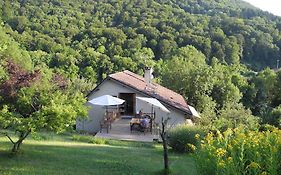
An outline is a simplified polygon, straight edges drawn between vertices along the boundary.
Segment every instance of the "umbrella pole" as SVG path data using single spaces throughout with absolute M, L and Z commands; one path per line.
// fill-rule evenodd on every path
M 150 129 L 151 134 L 152 134 L 152 130 L 154 129 L 152 129 L 155 117 L 154 114 L 154 107 L 152 104 L 151 115 L 151 119 L 150 126 L 151 124 Z
M 108 106 L 104 107 L 106 108 L 106 115 L 105 115 L 107 119 L 108 117 Z

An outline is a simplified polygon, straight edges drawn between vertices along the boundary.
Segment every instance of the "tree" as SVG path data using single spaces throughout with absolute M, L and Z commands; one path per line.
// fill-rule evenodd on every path
M 185 95 L 186 97 L 190 97 L 190 86 L 192 86 L 191 81 L 192 76 L 193 72 L 194 72 L 199 69 L 204 69 L 206 68 L 205 57 L 202 53 L 192 46 L 188 46 L 178 49 L 177 52 L 172 57 L 172 59 L 168 60 L 163 68 L 162 75 L 163 85 L 180 93 Z
M 279 105 L 279 106 L 273 109 L 271 113 L 270 117 L 268 121 L 268 123 L 276 126 L 277 127 L 281 128 L 281 105 Z
M 280 70 L 275 74 L 277 74 L 275 83 L 274 90 L 272 91 L 274 95 L 273 101 L 272 102 L 274 106 L 278 106 L 276 105 L 281 104 L 281 70 Z
M 264 70 L 260 72 L 259 72 L 257 76 L 253 78 L 253 83 L 254 81 L 256 91 L 256 95 L 254 99 L 254 103 L 252 109 L 253 107 L 253 112 L 255 115 L 259 115 L 264 116 L 268 115 L 268 111 L 270 111 L 272 106 L 271 104 L 274 99 L 274 95 L 276 91 L 276 86 L 274 85 L 278 85 L 277 77 L 275 72 L 272 70 L 268 68 Z
M 168 133 L 167 124 L 169 119 L 170 119 L 169 117 L 165 119 L 164 120 L 162 116 L 161 128 L 162 127 L 160 130 L 160 134 L 162 141 L 163 148 L 163 152 L 164 168 L 164 174 L 167 175 L 169 171 L 169 167 L 168 152 L 168 144 L 167 137 Z
M 6 67 L 9 78 L 0 84 L 0 123 L 1 123 L 0 127 L 11 130 L 14 130 L 18 135 L 17 141 L 13 140 L 9 133 L 4 133 L 13 145 L 12 152 L 15 153 L 19 151 L 21 145 L 28 135 L 38 131 L 43 128 L 57 132 L 61 132 L 74 124 L 77 116 L 82 117 L 87 116 L 87 109 L 84 105 L 85 101 L 82 94 L 71 90 L 71 88 L 66 80 L 61 76 L 53 73 L 49 70 L 42 69 L 41 71 L 37 70 L 30 72 L 26 71 L 10 60 L 7 63 Z
M 244 126 L 244 127 L 249 129 L 252 130 L 258 129 L 259 125 L 259 121 L 258 123 L 259 118 L 252 115 L 250 110 L 247 109 L 240 103 L 227 102 L 219 112 L 217 120 L 213 121 L 213 126 L 222 131 L 226 130 L 228 128 L 235 128 L 240 126 Z

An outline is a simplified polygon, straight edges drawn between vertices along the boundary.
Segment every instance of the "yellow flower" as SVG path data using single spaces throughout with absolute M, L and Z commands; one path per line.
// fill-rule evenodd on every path
M 189 148 L 193 151 L 197 150 L 196 149 L 196 146 L 192 144 L 187 144 Z
M 218 157 L 221 157 L 225 155 L 227 151 L 224 149 L 220 148 L 216 150 L 216 153 Z
M 260 174 L 263 175 L 267 175 L 267 172 L 264 171 Z
M 199 133 L 198 135 L 197 133 L 195 136 L 196 139 L 199 139 L 200 137 Z
M 230 144 L 227 145 L 229 150 L 232 150 L 233 148 L 234 147 Z

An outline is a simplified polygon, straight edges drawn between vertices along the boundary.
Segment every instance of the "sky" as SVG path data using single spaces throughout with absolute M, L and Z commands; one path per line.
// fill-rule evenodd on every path
M 276 15 L 281 16 L 281 0 L 243 0 L 247 2 L 248 2 L 256 7 L 260 8 L 261 9 L 272 13 Z

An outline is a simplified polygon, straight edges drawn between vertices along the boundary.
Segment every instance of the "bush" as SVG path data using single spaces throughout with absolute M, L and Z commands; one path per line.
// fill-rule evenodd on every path
M 174 150 L 180 152 L 194 152 L 195 149 L 198 144 L 198 139 L 195 138 L 198 137 L 205 135 L 203 129 L 197 126 L 185 125 L 187 124 L 184 125 L 180 125 L 172 129 L 171 130 L 168 134 L 168 145 Z
M 271 116 L 269 121 L 268 122 L 268 123 L 280 128 L 281 128 L 281 105 L 279 105 L 279 106 L 273 109 L 270 116 Z
M 94 138 L 88 143 L 98 144 L 102 144 L 103 145 L 108 144 L 108 140 L 101 138 Z
M 53 132 L 48 132 L 44 131 L 46 132 L 40 132 L 32 133 L 31 136 L 33 140 L 41 141 L 46 140 L 54 140 L 56 138 L 57 134 Z
M 230 175 L 234 174 L 239 175 L 247 174 L 252 175 L 260 174 L 269 175 L 277 175 L 281 173 L 281 131 L 276 128 L 261 132 L 257 131 L 246 131 L 240 128 L 234 129 L 229 129 L 221 134 L 218 130 L 216 134 L 210 133 L 200 142 L 202 143 L 200 149 L 198 149 L 195 155 L 198 168 L 199 174 L 206 175 L 212 174 L 223 175 Z
M 229 128 L 236 128 L 241 126 L 251 130 L 257 130 L 259 127 L 259 118 L 252 115 L 250 110 L 245 108 L 242 104 L 235 104 L 229 103 L 231 104 L 226 104 L 224 108 L 223 109 L 219 111 L 218 119 L 214 120 L 212 124 L 214 127 L 222 132 L 227 130 Z
M 73 135 L 72 138 L 72 140 L 77 141 L 88 143 L 97 144 L 108 144 L 108 140 L 102 138 L 98 138 L 88 135 Z

